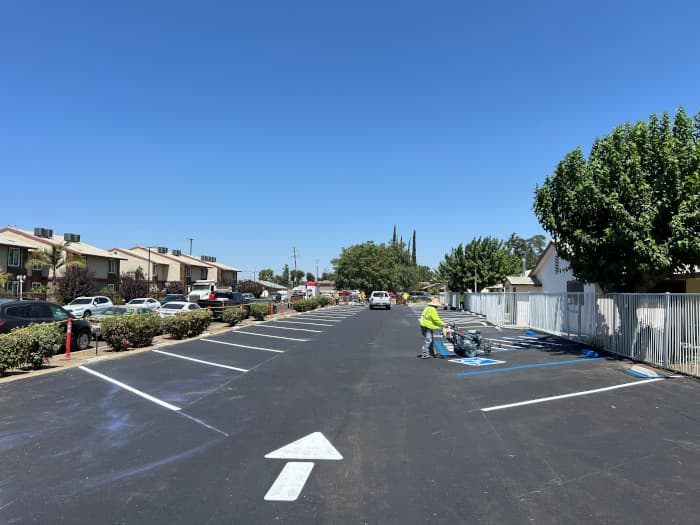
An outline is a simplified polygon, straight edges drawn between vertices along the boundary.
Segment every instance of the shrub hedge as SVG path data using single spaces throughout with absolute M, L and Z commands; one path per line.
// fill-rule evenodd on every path
M 258 303 L 252 303 L 250 306 L 251 315 L 257 320 L 260 321 L 264 320 L 266 315 L 270 314 L 270 303 L 266 302 L 260 302 Z
M 101 334 L 103 339 L 111 346 L 113 350 L 122 351 L 130 348 L 139 348 L 151 345 L 153 339 L 161 330 L 161 319 L 157 316 L 150 313 L 145 314 L 131 315 L 105 318 L 101 322 Z
M 0 335 L 0 376 L 4 374 L 7 369 L 30 365 L 36 369 L 40 368 L 44 358 L 59 352 L 65 337 L 61 326 L 57 324 L 38 324 L 15 330 L 7 334 Z
M 222 321 L 229 324 L 229 326 L 233 326 L 237 324 L 248 317 L 248 312 L 246 309 L 234 308 L 228 308 L 223 311 L 222 316 Z
M 212 313 L 206 310 L 189 312 L 162 319 L 162 328 L 164 332 L 169 334 L 176 339 L 181 339 L 187 337 L 192 337 L 201 334 L 210 325 L 212 318 Z
M 300 312 L 304 312 L 313 310 L 319 307 L 322 304 L 319 297 L 312 298 L 294 302 L 292 303 L 292 307 L 295 311 Z

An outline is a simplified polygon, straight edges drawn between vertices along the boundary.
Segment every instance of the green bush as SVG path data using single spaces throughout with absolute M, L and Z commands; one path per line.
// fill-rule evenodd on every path
M 182 339 L 186 337 L 192 337 L 201 334 L 210 325 L 212 317 L 211 312 L 206 310 L 198 311 L 179 314 L 168 318 L 163 319 L 162 328 L 164 332 L 169 334 L 176 339 Z
M 317 308 L 320 304 L 319 298 L 304 299 L 306 300 L 297 301 L 292 303 L 292 307 L 295 311 L 300 312 L 304 312 L 313 310 Z
M 322 296 L 319 298 L 319 302 L 320 306 L 324 307 L 332 304 L 334 300 L 330 297 L 326 296 Z
M 114 351 L 121 351 L 125 350 L 132 345 L 131 339 L 131 332 L 127 320 L 127 316 L 117 316 L 113 317 L 108 317 L 103 319 L 100 324 L 101 336 L 110 346 Z
M 152 313 L 141 314 L 125 316 L 127 327 L 129 331 L 129 341 L 134 348 L 139 348 L 146 347 L 151 345 L 154 337 L 160 333 L 161 327 L 161 322 L 160 318 Z
M 234 308 L 228 308 L 223 311 L 222 316 L 222 321 L 229 324 L 229 326 L 233 326 L 237 324 L 248 317 L 248 313 L 246 309 Z
M 38 324 L 15 330 L 8 334 L 0 334 L 0 375 L 4 374 L 7 369 L 30 365 L 36 369 L 42 366 L 43 358 L 55 354 L 60 350 L 64 337 L 61 326 L 57 324 Z
M 256 320 L 260 321 L 264 320 L 266 315 L 270 314 L 270 303 L 266 302 L 259 302 L 250 304 L 251 314 Z

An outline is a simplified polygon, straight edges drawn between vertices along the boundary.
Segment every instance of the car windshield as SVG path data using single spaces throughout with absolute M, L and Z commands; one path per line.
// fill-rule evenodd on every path
M 172 303 L 167 303 L 166 308 L 167 309 L 181 309 L 185 306 L 184 304 L 180 304 L 174 303 L 170 302 Z
M 126 304 L 128 304 L 132 305 L 143 304 L 145 303 L 145 299 L 133 299 Z
M 70 302 L 69 305 L 74 305 L 89 304 L 91 303 L 91 299 L 89 298 L 79 298 Z
M 197 285 L 193 285 L 191 289 L 193 291 L 205 291 L 209 289 L 209 285 L 205 284 L 201 284 Z

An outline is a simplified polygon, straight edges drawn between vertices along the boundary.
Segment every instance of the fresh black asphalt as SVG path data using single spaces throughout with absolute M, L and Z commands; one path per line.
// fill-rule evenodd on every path
M 467 314 L 444 312 L 498 340 L 490 357 L 506 362 L 477 368 L 445 359 L 416 360 L 421 342 L 415 309 L 398 305 L 389 311 L 371 311 L 358 307 L 333 308 L 294 317 L 293 321 L 334 325 L 329 327 L 278 323 L 282 326 L 318 330 L 314 332 L 274 329 L 275 322 L 235 330 L 209 339 L 267 350 L 197 340 L 156 348 L 160 351 L 248 371 L 233 370 L 153 352 L 88 364 L 87 368 L 180 408 L 174 411 L 78 368 L 0 385 L 0 523 L 150 524 L 287 523 L 293 524 L 362 523 L 697 523 L 700 512 L 700 388 L 694 379 L 675 378 L 582 396 L 486 412 L 483 408 L 644 381 L 625 372 L 631 363 L 609 357 L 584 359 L 580 346 L 541 334 L 530 337 L 524 331 L 496 329 Z M 264 496 L 287 462 L 264 455 L 313 432 L 321 432 L 344 457 L 341 461 L 318 461 L 296 502 L 264 501 Z M 315 319 L 338 312 L 349 317 L 326 322 Z M 497 373 L 459 375 L 489 369 Z

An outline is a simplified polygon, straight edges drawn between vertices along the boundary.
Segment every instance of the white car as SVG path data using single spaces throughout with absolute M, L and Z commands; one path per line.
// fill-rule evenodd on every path
M 173 301 L 162 305 L 157 311 L 161 318 L 173 316 L 180 313 L 185 312 L 198 310 L 202 309 L 198 304 L 194 303 L 179 301 Z
M 130 310 L 136 310 L 140 308 L 146 308 L 150 310 L 154 310 L 158 309 L 161 305 L 161 303 L 155 299 L 151 298 L 134 298 L 124 305 Z
M 387 310 L 391 308 L 391 299 L 389 293 L 386 291 L 373 291 L 370 296 L 369 301 L 369 309 L 382 308 L 386 308 Z
M 94 312 L 96 308 L 104 307 L 113 305 L 112 301 L 107 297 L 103 296 L 93 296 L 91 297 L 79 297 L 70 302 L 68 305 L 64 306 L 65 309 L 76 317 L 89 317 Z

